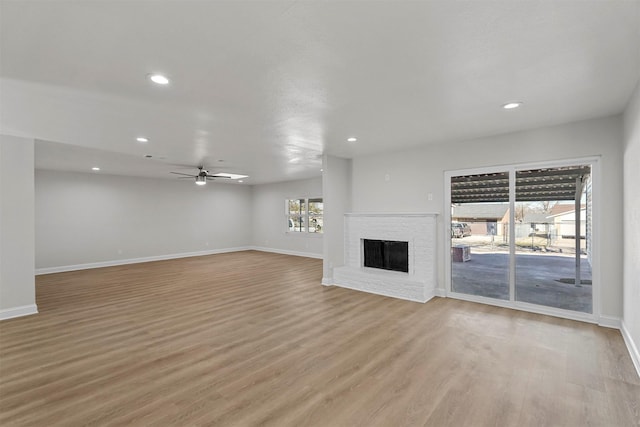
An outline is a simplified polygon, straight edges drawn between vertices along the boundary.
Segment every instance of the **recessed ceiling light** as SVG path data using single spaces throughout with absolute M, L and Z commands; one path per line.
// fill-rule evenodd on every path
M 353 137 L 349 137 L 348 139 L 347 137 L 347 142 L 356 142 L 357 140 L 357 138 Z
M 323 169 L 321 167 L 320 172 L 323 172 Z
M 150 140 L 148 138 L 144 137 L 138 137 L 137 136 L 136 141 L 142 143 L 146 143 Z
M 241 183 L 245 182 L 242 180 L 237 181 L 240 183 Z
M 165 76 L 161 74 L 149 74 L 149 79 L 153 82 L 160 85 L 165 85 L 169 84 L 169 79 Z
M 100 171 L 100 168 L 98 167 L 92 167 L 92 170 L 95 171 Z
M 514 109 L 520 107 L 522 104 L 522 102 L 511 102 L 504 104 L 502 107 L 505 109 Z

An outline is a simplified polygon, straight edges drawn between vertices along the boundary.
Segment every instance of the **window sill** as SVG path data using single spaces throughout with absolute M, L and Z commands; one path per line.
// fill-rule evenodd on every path
M 289 236 L 303 237 L 320 238 L 323 236 L 323 233 L 314 233 L 302 232 L 286 231 L 285 234 Z

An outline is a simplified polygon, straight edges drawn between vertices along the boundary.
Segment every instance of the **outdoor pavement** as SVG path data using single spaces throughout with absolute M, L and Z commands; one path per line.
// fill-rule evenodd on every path
M 591 270 L 585 255 L 581 257 L 581 278 L 583 283 L 580 287 L 570 282 L 575 278 L 575 256 L 570 254 L 542 252 L 533 252 L 523 253 L 516 251 L 516 300 L 529 303 L 588 313 L 592 313 L 592 301 Z M 466 262 L 452 262 L 452 289 L 457 292 L 506 300 L 509 300 L 509 253 L 477 244 L 471 247 L 471 260 Z M 455 239 L 453 244 L 462 244 L 461 239 Z M 589 284 L 584 284 L 585 278 Z

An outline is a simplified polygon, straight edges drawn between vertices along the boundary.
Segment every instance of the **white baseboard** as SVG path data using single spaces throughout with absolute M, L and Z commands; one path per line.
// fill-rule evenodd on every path
M 115 266 L 148 262 L 165 260 L 189 257 L 203 256 L 208 255 L 232 252 L 243 251 L 253 249 L 250 247 L 238 247 L 234 248 L 228 248 L 173 254 L 162 255 L 145 257 L 126 259 L 105 261 L 81 264 L 54 267 L 36 268 L 35 275 L 39 275 L 46 274 L 63 272 Z
M 31 305 L 28 305 L 15 307 L 7 309 L 0 310 L 0 321 L 3 320 L 19 317 L 30 315 L 39 313 L 38 312 L 36 303 Z
M 600 315 L 598 322 L 599 326 L 611 328 L 616 329 L 621 329 L 621 319 L 617 317 L 604 315 Z
M 127 259 L 113 260 L 71 265 L 53 267 L 35 268 L 35 275 L 39 275 L 80 270 L 140 263 L 167 260 L 181 258 L 203 256 L 224 253 L 253 250 L 313 258 L 322 259 L 323 255 L 319 254 L 293 251 L 251 246 L 228 248 L 173 254 L 161 255 Z
M 427 290 L 425 294 L 425 299 L 424 303 L 428 302 L 436 296 L 436 294 L 435 290 Z
M 435 296 L 440 297 L 447 297 L 445 289 L 439 288 L 435 288 L 434 293 Z
M 637 372 L 640 378 L 640 353 L 638 347 L 631 336 L 628 330 L 624 321 L 621 321 L 621 331 L 623 338 L 631 357 L 632 361 Z
M 322 285 L 327 286 L 333 286 L 333 280 L 331 278 L 327 278 L 323 277 L 321 283 Z
M 318 259 L 322 259 L 324 255 L 320 254 L 307 252 L 303 252 L 287 250 L 271 248 L 255 246 L 253 246 L 248 249 L 255 250 L 265 252 L 275 253 L 289 255 L 305 257 Z

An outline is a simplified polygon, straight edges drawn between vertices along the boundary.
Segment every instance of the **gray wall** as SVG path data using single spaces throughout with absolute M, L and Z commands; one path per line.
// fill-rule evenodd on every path
M 249 186 L 209 183 L 203 188 L 184 181 L 103 175 L 99 173 L 79 173 L 36 170 L 35 203 L 36 268 L 46 268 L 96 263 L 245 247 L 251 245 L 252 227 L 252 211 L 251 190 Z
M 323 166 L 324 172 L 323 177 L 325 228 L 325 239 L 323 251 L 323 283 L 331 285 L 333 276 L 333 268 L 344 265 L 345 238 L 344 231 L 344 214 L 351 211 L 351 201 L 352 197 L 351 190 L 351 160 L 325 155 L 323 159 Z
M 640 347 L 640 82 L 625 113 L 624 121 L 625 127 L 624 162 L 624 269 L 624 303 L 623 326 L 628 332 L 629 337 L 635 344 L 636 367 L 640 374 L 640 355 L 637 351 Z
M 0 134 L 0 319 L 33 313 L 37 311 L 35 300 L 34 261 L 35 257 L 34 240 L 34 178 L 33 174 L 34 160 L 34 141 Z
M 261 249 L 277 252 L 318 257 L 322 257 L 323 234 L 315 234 L 295 232 L 288 232 L 286 218 L 285 199 L 323 197 L 322 178 L 310 179 L 260 185 L 256 185 L 252 187 L 253 196 L 252 200 L 254 213 L 253 220 L 253 245 Z
M 600 196 L 601 216 L 605 225 L 622 223 L 622 161 L 623 135 L 622 117 L 617 116 L 567 124 L 457 143 L 437 145 L 411 150 L 353 159 L 353 196 L 352 207 L 354 212 L 436 212 L 442 215 L 444 207 L 444 171 L 458 169 L 574 158 L 589 156 L 601 156 L 601 189 Z M 601 306 L 603 315 L 620 318 L 622 314 L 622 227 L 606 227 L 606 232 L 602 232 L 600 241 L 602 297 Z M 444 237 L 444 225 L 440 215 L 438 235 L 439 246 L 438 265 L 444 266 L 445 258 L 442 242 Z M 439 270 L 439 286 L 444 286 L 444 267 Z M 433 200 L 428 200 L 428 193 L 433 193 Z

